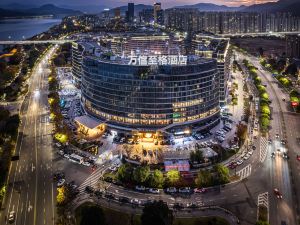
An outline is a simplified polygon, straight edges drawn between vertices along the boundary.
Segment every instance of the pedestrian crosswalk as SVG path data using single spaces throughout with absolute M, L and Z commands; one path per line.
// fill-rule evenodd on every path
M 88 186 L 95 188 L 97 187 L 97 184 L 100 178 L 103 174 L 105 170 L 105 168 L 101 167 L 99 168 L 98 168 L 83 182 L 78 188 L 78 189 L 80 192 L 84 192 L 85 188 Z
M 242 180 L 246 178 L 251 175 L 252 165 L 250 164 L 246 166 L 242 169 L 237 172 L 237 176 L 241 177 L 240 178 L 240 180 Z
M 263 206 L 267 208 L 267 220 L 269 223 L 269 196 L 268 192 L 265 192 L 258 195 L 258 203 L 257 218 L 259 218 L 259 212 L 260 206 Z
M 264 162 L 265 158 L 266 159 L 268 146 L 268 142 L 267 138 L 263 137 L 261 137 L 260 140 L 260 162 Z

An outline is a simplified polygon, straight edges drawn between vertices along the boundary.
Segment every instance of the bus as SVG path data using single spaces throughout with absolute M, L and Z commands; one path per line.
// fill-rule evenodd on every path
M 82 164 L 83 162 L 83 157 L 77 155 L 73 153 L 73 154 L 70 155 L 70 159 L 69 160 L 76 163 Z

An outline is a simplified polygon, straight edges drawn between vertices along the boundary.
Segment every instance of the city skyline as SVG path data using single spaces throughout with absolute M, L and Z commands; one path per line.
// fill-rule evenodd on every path
M 26 4 L 20 0 L 4 0 L 1 5 L 10 4 L 16 3 L 24 5 L 40 5 L 46 4 L 67 5 L 72 5 L 70 4 L 79 5 L 97 5 L 102 6 L 113 7 L 125 5 L 130 2 L 137 4 L 143 4 L 152 5 L 154 1 L 146 0 L 131 1 L 125 0 L 116 0 L 112 1 L 106 0 L 101 1 L 97 0 L 89 0 L 88 2 L 81 0 L 73 0 L 75 1 L 69 0 L 62 1 L 56 0 L 50 0 L 46 1 L 40 0 L 34 0 L 26 1 Z M 191 0 L 185 1 L 179 0 L 181 1 L 173 0 L 167 0 L 161 1 L 163 9 L 165 8 L 183 5 L 191 5 L 199 3 L 210 3 L 218 5 L 237 6 L 246 5 L 261 4 L 271 2 L 275 2 L 278 0 Z

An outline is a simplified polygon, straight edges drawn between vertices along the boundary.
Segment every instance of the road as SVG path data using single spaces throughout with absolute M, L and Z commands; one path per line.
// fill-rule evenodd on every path
M 270 199 L 270 224 L 279 224 L 283 221 L 290 225 L 296 224 L 295 202 L 292 190 L 292 183 L 289 168 L 289 161 L 295 160 L 295 158 L 291 158 L 291 160 L 287 160 L 282 157 L 281 154 L 276 154 L 275 160 L 271 158 L 271 152 L 277 152 L 278 148 L 282 151 L 289 151 L 279 142 L 283 139 L 290 139 L 287 135 L 287 129 L 293 132 L 290 128 L 288 120 L 286 117 L 287 112 L 287 106 L 281 99 L 284 98 L 289 99 L 287 95 L 281 91 L 271 73 L 264 71 L 256 57 L 246 57 L 254 66 L 258 68 L 258 76 L 262 78 L 262 83 L 267 85 L 266 89 L 272 102 L 271 104 L 272 112 L 271 128 L 269 132 L 269 136 L 273 141 L 268 152 L 267 159 L 264 164 L 267 169 L 269 183 L 268 188 Z M 277 199 L 273 192 L 273 188 L 278 188 L 283 195 L 283 199 Z M 278 134 L 280 138 L 275 138 L 276 134 Z M 293 131 L 296 132 L 297 128 Z
M 0 217 L 0 224 L 8 224 L 7 217 L 10 211 L 15 211 L 16 215 L 14 224 L 21 225 L 25 225 L 29 224 L 33 225 L 54 224 L 55 206 L 54 189 L 52 182 L 52 147 L 51 126 L 48 122 L 48 117 L 49 113 L 47 109 L 48 75 L 50 71 L 48 67 L 48 59 L 53 53 L 55 48 L 53 46 L 43 57 L 40 63 L 36 65 L 28 81 L 29 85 L 29 91 L 22 105 L 20 113 L 21 117 L 21 124 L 19 131 L 16 147 L 16 154 L 20 154 L 20 160 L 12 162 L 8 178 L 8 187 L 6 197 Z

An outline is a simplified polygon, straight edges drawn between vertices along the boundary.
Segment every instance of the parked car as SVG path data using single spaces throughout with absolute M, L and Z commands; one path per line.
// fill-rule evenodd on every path
M 65 179 L 60 179 L 57 184 L 57 187 L 60 187 L 64 185 L 65 183 Z
M 155 188 L 151 188 L 147 191 L 149 191 L 149 193 L 155 194 L 159 194 L 159 189 Z
M 181 187 L 183 188 L 179 188 L 178 192 L 181 193 L 191 193 L 191 191 L 190 187 Z
M 169 193 L 176 193 L 177 191 L 178 190 L 174 187 L 170 187 L 166 189 L 166 192 Z
M 243 159 L 241 159 L 237 161 L 237 165 L 241 165 L 243 163 Z
M 94 193 L 94 188 L 90 186 L 86 186 L 85 188 L 85 192 L 90 193 L 88 194 Z
M 137 186 L 136 185 L 135 190 L 140 191 L 145 191 L 147 189 L 143 186 Z
M 194 191 L 194 193 L 205 193 L 206 191 L 206 189 L 204 188 L 195 188 Z

